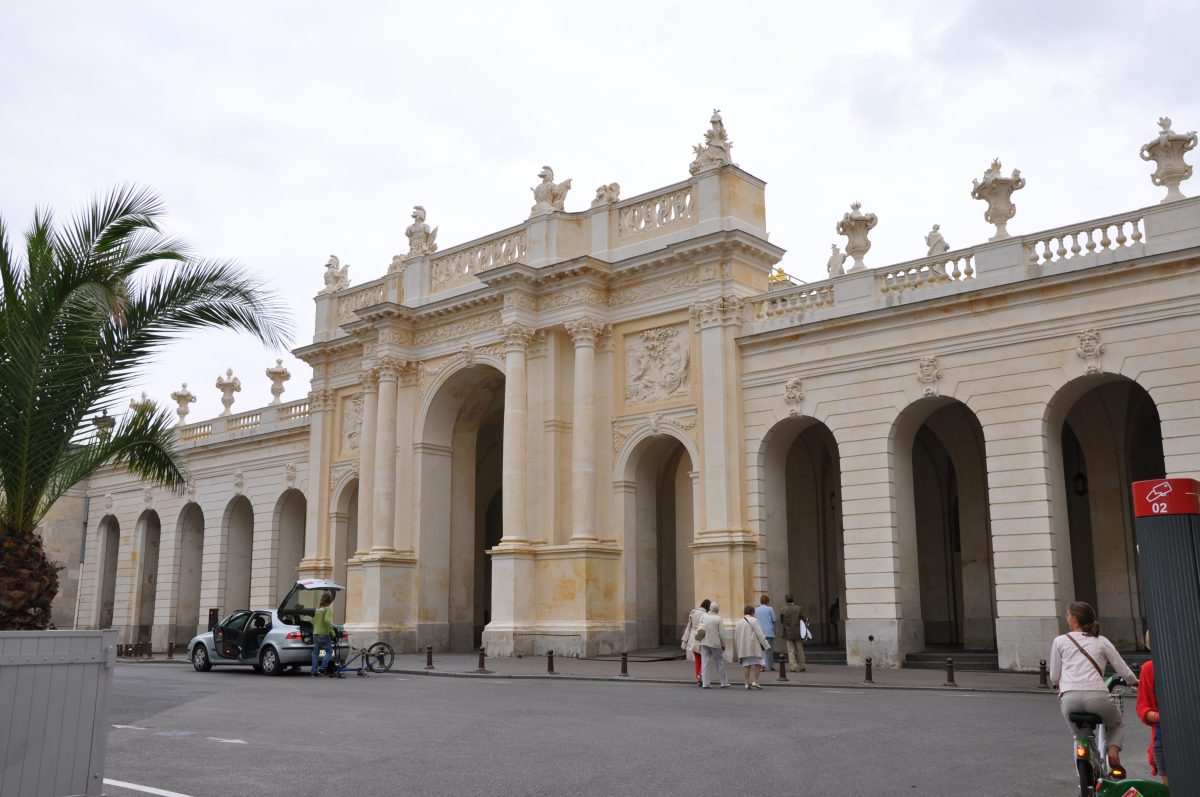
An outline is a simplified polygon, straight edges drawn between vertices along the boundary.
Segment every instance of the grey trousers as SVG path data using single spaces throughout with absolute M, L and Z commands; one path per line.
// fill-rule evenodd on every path
M 718 676 L 722 685 L 729 684 L 722 649 L 706 646 L 700 646 L 702 658 L 702 686 L 710 687 L 710 680 L 713 674 Z M 714 668 L 717 672 L 713 673 Z
M 1071 712 L 1086 712 L 1101 716 L 1106 727 L 1108 744 L 1123 749 L 1124 724 L 1121 716 L 1106 690 L 1072 690 L 1059 695 L 1060 709 L 1072 732 L 1077 740 L 1083 736 L 1084 731 L 1077 728 L 1068 718 Z M 1100 751 L 1102 755 L 1108 751 Z

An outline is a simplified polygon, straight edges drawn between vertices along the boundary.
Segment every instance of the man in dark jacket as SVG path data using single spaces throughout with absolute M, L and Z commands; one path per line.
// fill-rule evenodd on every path
M 785 604 L 779 611 L 780 624 L 786 644 L 789 662 L 789 667 L 792 672 L 805 671 L 806 667 L 805 657 L 803 644 L 808 621 L 803 609 L 794 603 L 794 596 L 788 593 L 785 597 Z

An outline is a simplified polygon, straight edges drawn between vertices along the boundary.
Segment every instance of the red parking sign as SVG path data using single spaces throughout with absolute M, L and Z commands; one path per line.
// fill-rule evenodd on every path
M 1200 481 L 1188 478 L 1177 478 L 1134 482 L 1132 486 L 1135 517 L 1149 517 L 1167 515 L 1200 515 Z

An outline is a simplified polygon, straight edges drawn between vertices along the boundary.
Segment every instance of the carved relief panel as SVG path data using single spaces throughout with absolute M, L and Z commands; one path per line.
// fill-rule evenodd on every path
M 363 396 L 360 392 L 341 397 L 341 428 L 340 432 L 341 446 L 341 456 L 347 457 L 356 455 L 361 443 L 361 429 L 363 410 Z
M 628 335 L 624 337 L 625 381 L 625 403 L 629 406 L 662 402 L 688 395 L 690 387 L 690 339 L 686 325 L 656 327 Z

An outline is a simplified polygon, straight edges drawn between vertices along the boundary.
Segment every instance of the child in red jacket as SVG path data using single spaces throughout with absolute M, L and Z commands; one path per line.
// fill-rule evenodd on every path
M 1168 785 L 1167 771 L 1163 752 L 1162 733 L 1159 723 L 1161 718 L 1158 708 L 1155 687 L 1153 661 L 1147 661 L 1140 670 L 1136 711 L 1140 720 L 1151 728 L 1151 745 L 1148 751 L 1148 758 L 1152 773 L 1161 777 L 1163 784 Z M 1150 634 L 1147 629 L 1145 636 L 1146 646 L 1150 648 Z

